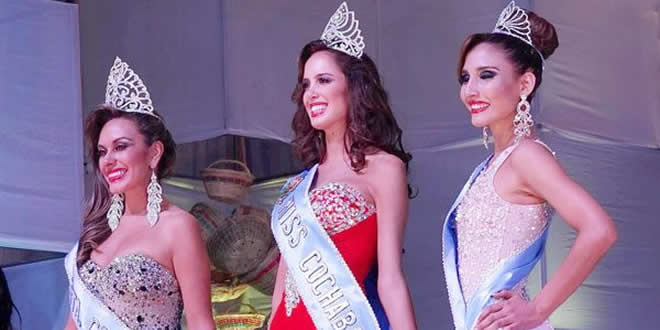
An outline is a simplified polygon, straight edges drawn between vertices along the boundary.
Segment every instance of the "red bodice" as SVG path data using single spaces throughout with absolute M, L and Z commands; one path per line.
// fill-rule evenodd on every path
M 346 184 L 336 183 L 329 183 L 312 190 L 309 195 L 313 211 L 335 245 L 358 282 L 364 291 L 364 280 L 377 262 L 377 219 L 375 206 L 366 200 L 364 196 L 354 187 Z M 285 290 L 278 308 L 273 313 L 271 328 L 275 330 L 294 329 L 315 329 L 313 322 L 297 292 L 293 278 L 287 273 L 285 281 Z

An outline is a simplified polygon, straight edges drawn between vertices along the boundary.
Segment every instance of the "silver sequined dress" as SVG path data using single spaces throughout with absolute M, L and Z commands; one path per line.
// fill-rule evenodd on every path
M 138 254 L 131 254 L 117 258 L 103 269 L 90 259 L 80 267 L 79 272 L 81 278 L 89 290 L 100 300 L 131 329 L 153 329 L 170 330 L 179 329 L 183 306 L 182 298 L 177 280 L 171 273 L 154 259 Z
M 520 253 L 528 247 L 542 234 L 552 215 L 552 208 L 546 203 L 525 205 L 512 203 L 503 199 L 497 194 L 494 184 L 494 177 L 500 167 L 519 144 L 517 143 L 502 151 L 479 175 L 474 182 L 458 207 L 456 217 L 456 226 L 458 250 L 458 274 L 465 301 L 469 302 L 477 289 L 503 262 Z M 524 298 L 529 300 L 525 289 L 526 283 L 526 278 L 513 289 Z M 535 329 L 552 329 L 547 323 Z

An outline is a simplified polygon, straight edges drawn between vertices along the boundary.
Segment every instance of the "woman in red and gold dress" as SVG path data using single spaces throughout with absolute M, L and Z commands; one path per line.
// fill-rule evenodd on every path
M 282 195 L 273 209 L 272 228 L 282 255 L 273 296 L 273 312 L 269 329 L 416 329 L 411 300 L 401 265 L 401 254 L 408 204 L 407 165 L 411 158 L 401 145 L 401 131 L 394 117 L 374 62 L 363 52 L 364 44 L 353 12 L 343 3 L 332 17 L 320 39 L 304 45 L 299 60 L 298 81 L 292 97 L 297 106 L 292 125 L 295 132 L 294 147 L 308 169 L 285 184 Z

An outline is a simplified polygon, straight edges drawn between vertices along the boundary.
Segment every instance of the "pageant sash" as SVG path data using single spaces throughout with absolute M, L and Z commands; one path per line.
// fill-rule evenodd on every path
M 529 275 L 542 254 L 548 233 L 548 224 L 538 239 L 521 253 L 499 264 L 495 272 L 481 284 L 470 300 L 466 302 L 462 292 L 458 275 L 456 228 L 455 223 L 456 209 L 474 181 L 484 168 L 490 158 L 488 158 L 475 169 L 448 213 L 443 228 L 443 263 L 446 281 L 449 294 L 450 303 L 456 329 L 461 330 L 469 330 L 473 328 L 480 313 L 485 307 L 495 302 L 491 295 L 502 290 L 511 290 Z
M 111 311 L 87 288 L 82 280 L 79 276 L 76 260 L 78 246 L 78 242 L 74 247 L 65 258 L 65 266 L 69 283 L 71 316 L 75 323 L 78 329 L 92 329 L 97 330 L 121 329 L 131 330 Z
M 308 197 L 308 191 L 314 179 L 318 165 L 316 165 L 290 181 L 296 184 L 278 200 L 274 207 L 271 220 L 271 226 L 280 251 L 288 266 L 289 272 L 296 284 L 298 291 L 317 329 L 381 329 L 367 298 L 334 244 L 325 230 L 317 219 L 311 207 Z

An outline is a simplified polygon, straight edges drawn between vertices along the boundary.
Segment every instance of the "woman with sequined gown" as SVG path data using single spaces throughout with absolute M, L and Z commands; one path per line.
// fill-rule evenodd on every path
M 492 133 L 495 152 L 474 170 L 448 214 L 443 229 L 443 262 L 451 309 L 456 329 L 552 329 L 547 320 L 551 313 L 573 293 L 616 240 L 616 231 L 609 216 L 587 192 L 566 175 L 549 147 L 535 137 L 529 103 L 540 84 L 545 61 L 559 44 L 553 24 L 530 11 L 524 10 L 511 2 L 502 13 L 492 33 L 480 33 L 469 36 L 463 44 L 458 67 L 461 99 L 470 113 L 472 125 L 483 128 L 484 144 L 488 149 L 488 130 Z M 568 255 L 554 275 L 533 300 L 528 296 L 525 289 L 528 276 L 542 255 L 553 209 L 577 231 L 577 238 Z
M 352 36 L 343 36 L 335 24 L 358 27 L 354 14 L 343 2 L 330 20 L 320 40 L 310 42 L 303 47 L 298 63 L 298 80 L 292 98 L 297 107 L 292 124 L 295 135 L 293 142 L 295 151 L 308 169 L 288 181 L 274 207 L 271 226 L 282 255 L 276 279 L 269 329 L 324 329 L 337 328 L 356 329 L 416 329 L 412 305 L 401 263 L 403 235 L 407 219 L 408 192 L 407 165 L 411 158 L 401 145 L 401 132 L 391 110 L 375 64 L 363 51 L 364 45 L 359 29 L 352 31 Z
M 94 190 L 90 197 L 79 241 L 64 260 L 70 287 L 70 316 L 65 329 L 179 329 L 184 305 L 188 329 L 215 329 L 211 313 L 210 298 L 210 273 L 206 252 L 196 220 L 191 215 L 162 199 L 162 189 L 157 180 L 168 174 L 175 160 L 175 144 L 165 126 L 162 116 L 154 111 L 149 94 L 141 79 L 118 57 L 112 66 L 106 89 L 106 103 L 99 106 L 86 118 L 85 129 L 86 139 L 95 170 Z

